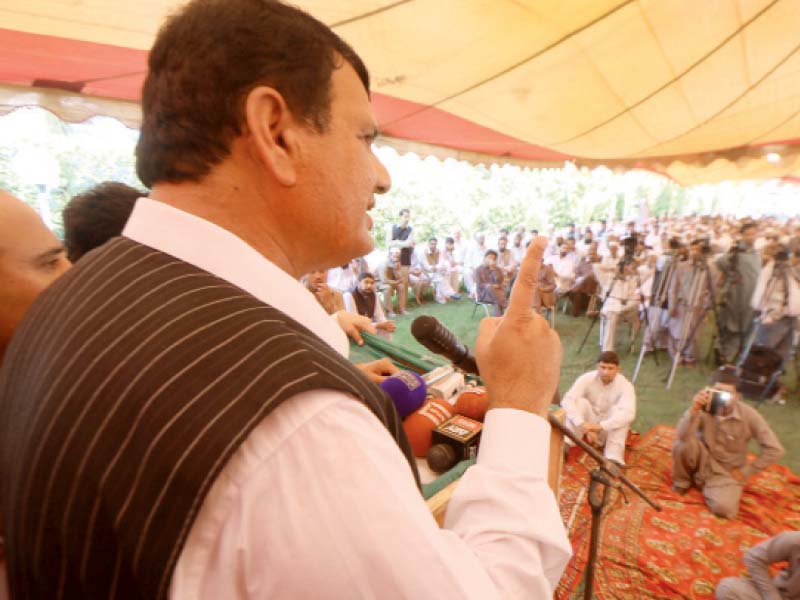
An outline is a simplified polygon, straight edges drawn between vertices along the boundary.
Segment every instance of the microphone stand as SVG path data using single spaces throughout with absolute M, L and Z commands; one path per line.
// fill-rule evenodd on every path
M 662 511 L 661 507 L 653 501 L 635 484 L 628 479 L 622 472 L 621 466 L 603 456 L 595 449 L 578 437 L 554 416 L 551 414 L 547 416 L 551 425 L 565 435 L 596 461 L 597 467 L 590 472 L 589 490 L 587 499 L 591 509 L 592 517 L 589 551 L 584 579 L 584 600 L 591 600 L 594 586 L 595 570 L 598 552 L 599 536 L 599 529 L 603 510 L 609 500 L 610 488 L 614 487 L 620 490 L 626 503 L 628 503 L 623 486 L 627 487 L 639 496 L 657 511 Z

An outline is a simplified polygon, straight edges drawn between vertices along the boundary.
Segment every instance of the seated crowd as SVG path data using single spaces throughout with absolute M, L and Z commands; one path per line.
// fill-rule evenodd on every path
M 641 322 L 647 323 L 642 351 L 664 348 L 686 366 L 696 361 L 696 334 L 712 304 L 722 299 L 729 314 L 720 316 L 720 338 L 745 335 L 744 322 L 751 326 L 752 339 L 777 351 L 785 359 L 792 350 L 796 319 L 800 312 L 799 276 L 800 223 L 768 220 L 740 223 L 724 218 L 677 217 L 616 225 L 607 223 L 547 232 L 551 240 L 542 258 L 534 304 L 536 311 L 553 310 L 560 300 L 577 315 L 585 311 L 602 319 L 597 369 L 578 377 L 563 399 L 568 428 L 624 468 L 626 443 L 637 410 L 634 386 L 620 373 L 618 356 L 614 351 L 615 330 L 620 322 L 630 322 L 632 341 Z M 471 243 L 463 243 L 459 230 L 445 238 L 443 249 L 435 236 L 418 246 L 409 223 L 410 213 L 405 209 L 387 237 L 389 247 L 331 270 L 310 272 L 301 279 L 323 308 L 358 342 L 359 331 L 370 330 L 389 339 L 396 328 L 393 317 L 406 314 L 409 289 L 420 306 L 427 291 L 439 304 L 459 299 L 463 285 L 474 301 L 491 305 L 496 315 L 504 312 L 525 249 L 538 232 L 517 227 L 509 245 L 509 231 L 504 229 L 487 244 L 487 236 L 479 232 Z M 748 478 L 776 461 L 785 451 L 762 415 L 740 400 L 737 378 L 723 371 L 715 374 L 710 388 L 699 391 L 678 425 L 671 479 L 674 492 L 684 495 L 692 486 L 700 489 L 710 510 L 719 517 L 734 518 Z M 85 254 L 121 232 L 137 198 L 146 194 L 122 184 L 106 183 L 74 198 L 64 211 L 66 253 L 29 207 L 9 196 L 2 198 L 0 210 L 7 225 L 3 234 L 8 250 L 28 254 L 19 261 L 0 261 L 0 270 L 13 264 L 30 264 L 30 272 L 7 270 L 6 277 L 24 284 L 5 288 L 25 292 L 25 298 L 0 295 L 7 316 L 0 325 L 0 357 L 19 318 L 41 289 Z M 737 598 L 736 591 L 764 582 L 728 579 L 720 587 L 719 598 Z M 752 439 L 761 449 L 754 461 L 747 457 L 747 448 Z M 720 360 L 728 363 L 734 355 L 719 347 Z M 728 399 L 720 406 L 711 400 L 720 394 Z M 740 339 L 738 355 L 750 349 Z

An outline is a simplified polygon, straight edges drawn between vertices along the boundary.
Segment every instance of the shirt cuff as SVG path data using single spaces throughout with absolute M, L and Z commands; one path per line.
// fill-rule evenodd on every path
M 496 408 L 488 411 L 484 421 L 477 461 L 479 465 L 492 469 L 506 471 L 523 472 L 539 479 L 547 479 L 550 445 L 550 425 L 546 420 L 535 414 L 520 410 L 508 408 Z

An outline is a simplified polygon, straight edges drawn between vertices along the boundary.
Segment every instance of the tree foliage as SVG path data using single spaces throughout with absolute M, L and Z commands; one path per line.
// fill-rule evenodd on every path
M 378 198 L 373 214 L 376 242 L 384 246 L 386 225 L 396 222 L 400 208 L 410 208 L 418 242 L 434 235 L 441 238 L 459 229 L 468 237 L 481 230 L 494 235 L 500 229 L 522 226 L 544 230 L 549 224 L 560 228 L 571 222 L 581 224 L 604 219 L 635 219 L 645 212 L 654 215 L 721 212 L 733 214 L 775 212 L 776 202 L 764 202 L 764 197 L 785 197 L 776 183 L 730 183 L 683 188 L 668 179 L 645 171 L 615 172 L 603 167 L 590 170 L 567 163 L 561 169 L 533 169 L 507 165 L 474 165 L 461 161 L 408 154 L 400 155 L 390 147 L 375 146 L 376 153 L 388 168 L 393 180 L 391 191 Z M 109 118 L 96 118 L 82 124 L 65 124 L 48 112 L 38 109 L 22 109 L 0 118 L 0 186 L 21 197 L 43 213 L 51 226 L 60 233 L 60 212 L 71 197 L 106 179 L 143 188 L 135 174 L 133 151 L 138 133 Z

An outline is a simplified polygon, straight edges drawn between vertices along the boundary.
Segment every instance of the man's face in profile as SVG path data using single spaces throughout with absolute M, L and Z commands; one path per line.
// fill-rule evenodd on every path
M 44 224 L 35 211 L 20 200 L 0 190 L 0 360 L 11 337 L 28 308 L 42 291 L 68 269 L 70 265 L 62 245 Z
M 603 384 L 607 385 L 612 382 L 616 375 L 619 371 L 619 365 L 611 363 L 598 362 L 597 367 L 598 374 Z
M 367 92 L 355 71 L 349 64 L 339 58 L 341 65 L 333 70 L 330 85 L 330 119 L 326 130 L 320 133 L 309 127 L 300 128 L 297 143 L 297 182 L 295 186 L 300 202 L 287 211 L 287 219 L 291 219 L 293 227 L 304 232 L 313 231 L 316 238 L 318 255 L 330 264 L 345 264 L 354 257 L 368 255 L 374 244 L 371 234 L 372 220 L 368 212 L 375 204 L 374 194 L 388 191 L 391 183 L 389 174 L 372 151 L 372 144 L 378 132 Z

